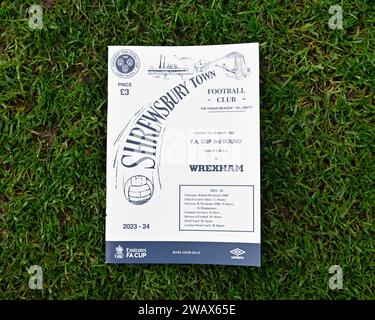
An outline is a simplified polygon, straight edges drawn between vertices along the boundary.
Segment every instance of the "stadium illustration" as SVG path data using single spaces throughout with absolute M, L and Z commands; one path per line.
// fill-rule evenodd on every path
M 187 75 L 191 75 L 199 72 L 206 71 L 211 68 L 214 67 L 222 69 L 228 77 L 233 77 L 237 79 L 242 79 L 247 77 L 250 71 L 246 64 L 244 56 L 241 53 L 234 51 L 218 59 L 211 61 L 205 61 L 201 59 L 189 66 L 182 60 L 186 60 L 186 58 L 183 59 L 174 57 L 166 58 L 167 57 L 160 54 L 158 66 L 150 66 L 148 69 L 147 74 L 157 78 L 163 77 L 165 80 L 170 76 L 181 76 L 182 78 Z

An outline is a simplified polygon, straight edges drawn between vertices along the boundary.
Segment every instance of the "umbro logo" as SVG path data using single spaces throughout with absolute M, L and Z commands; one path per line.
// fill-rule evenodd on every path
M 239 248 L 235 248 L 235 249 L 230 250 L 231 255 L 232 253 L 231 259 L 244 259 L 243 255 L 247 252 Z

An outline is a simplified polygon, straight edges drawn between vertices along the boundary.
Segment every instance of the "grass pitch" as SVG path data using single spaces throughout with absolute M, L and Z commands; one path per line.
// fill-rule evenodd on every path
M 0 3 L 0 162 L 0 299 L 145 299 L 308 299 L 374 299 L 375 278 L 374 241 L 375 164 L 374 159 L 375 114 L 374 99 L 375 59 L 374 2 L 362 0 L 340 1 L 275 1 L 184 1 L 180 2 L 69 0 L 17 1 L 5 0 Z M 262 268 L 211 266 L 151 265 L 116 266 L 104 264 L 106 101 L 107 45 L 194 45 L 260 42 L 262 191 Z M 44 290 L 29 290 L 27 268 L 34 264 L 42 266 L 44 274 Z M 28 9 L 33 3 L 43 6 L 43 29 L 30 30 Z M 328 285 L 330 265 L 340 265 L 343 270 L 343 290 L 331 290 Z M 329 27 L 330 5 L 341 5 L 343 12 L 343 28 L 333 30 Z

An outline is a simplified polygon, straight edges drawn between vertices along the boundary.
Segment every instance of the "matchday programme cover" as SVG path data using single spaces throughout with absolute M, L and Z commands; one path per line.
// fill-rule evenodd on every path
M 260 266 L 260 156 L 259 111 L 259 43 L 171 47 L 146 46 L 108 46 L 108 112 L 107 137 L 106 249 L 106 262 L 120 264 L 168 263 L 177 264 L 210 264 Z

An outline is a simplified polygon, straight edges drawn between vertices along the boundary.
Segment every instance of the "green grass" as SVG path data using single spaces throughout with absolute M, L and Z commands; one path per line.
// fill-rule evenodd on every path
M 375 281 L 374 237 L 375 169 L 374 153 L 375 119 L 374 95 L 375 59 L 374 2 L 361 0 L 341 1 L 216 1 L 208 5 L 202 1 L 185 1 L 176 5 L 171 2 L 71 0 L 67 1 L 44 0 L 44 29 L 29 30 L 27 8 L 38 1 L 5 0 L 0 3 L 0 129 L 0 299 L 158 298 L 231 299 L 375 299 Z M 156 265 L 117 266 L 104 264 L 106 101 L 107 45 L 200 45 L 259 41 L 261 78 L 262 238 L 262 268 L 243 267 Z M 33 264 L 42 265 L 44 273 L 44 291 L 29 290 L 27 269 Z M 328 288 L 328 268 L 335 263 L 343 268 L 344 289 L 333 291 Z M 328 8 L 334 4 L 341 5 L 344 13 L 343 30 L 330 30 Z

